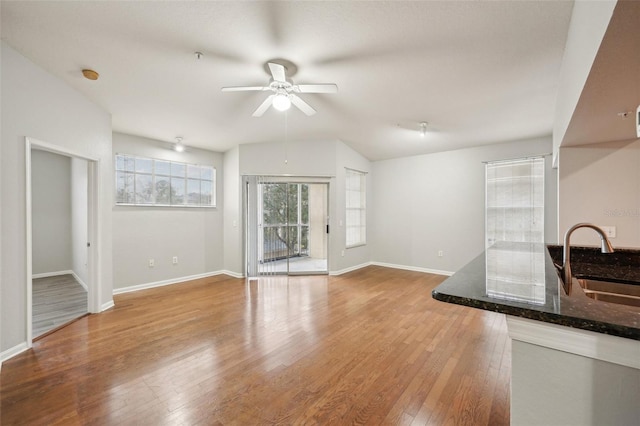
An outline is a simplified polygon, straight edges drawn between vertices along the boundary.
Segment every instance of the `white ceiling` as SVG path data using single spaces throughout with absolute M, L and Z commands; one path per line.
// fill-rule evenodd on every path
M 570 146 L 604 142 L 632 140 L 637 138 L 635 114 L 640 101 L 640 1 L 622 1 L 617 3 L 616 7 L 593 64 L 570 123 L 562 141 L 562 146 Z M 626 117 L 618 114 L 627 113 Z
M 170 142 L 183 135 L 185 144 L 223 152 L 238 144 L 284 140 L 341 140 L 372 160 L 377 160 L 541 136 L 551 134 L 559 73 L 573 1 L 525 1 L 249 2 L 56 2 L 2 2 L 2 39 L 33 61 L 76 88 L 112 114 L 113 130 Z M 259 119 L 250 115 L 267 95 L 263 92 L 220 93 L 221 86 L 266 84 L 269 77 L 262 65 L 271 58 L 286 58 L 298 66 L 295 83 L 337 83 L 340 93 L 300 95 L 319 112 L 310 118 L 293 108 L 286 116 L 272 109 Z M 89 67 L 101 73 L 98 81 L 85 80 L 79 71 Z M 429 121 L 431 131 L 424 140 L 418 135 L 420 121 Z M 204 52 L 202 60 L 195 59 L 194 51 Z

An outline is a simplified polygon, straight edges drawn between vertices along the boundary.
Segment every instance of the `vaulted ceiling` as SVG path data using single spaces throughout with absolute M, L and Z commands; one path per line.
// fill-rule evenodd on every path
M 185 144 L 222 152 L 238 144 L 286 140 L 342 140 L 369 159 L 377 160 L 548 135 L 552 132 L 558 78 L 573 4 L 569 1 L 522 1 L 252 2 L 57 2 L 2 2 L 2 39 L 27 57 L 72 86 L 112 114 L 113 130 L 169 142 L 182 135 Z M 299 95 L 319 112 L 309 118 L 293 107 L 287 114 L 270 109 L 259 119 L 251 114 L 268 94 L 264 92 L 221 93 L 221 86 L 268 84 L 264 63 L 272 58 L 284 58 L 296 64 L 295 83 L 336 83 L 339 93 Z M 82 78 L 81 69 L 92 68 L 101 75 L 97 82 Z M 427 136 L 421 139 L 419 122 L 429 122 Z M 196 50 L 205 55 L 197 60 Z

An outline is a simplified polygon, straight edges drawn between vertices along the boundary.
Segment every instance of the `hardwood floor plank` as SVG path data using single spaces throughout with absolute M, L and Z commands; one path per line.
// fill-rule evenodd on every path
M 87 297 L 87 292 L 75 279 L 71 274 L 33 279 L 32 284 L 32 318 L 33 336 L 38 337 L 71 321 L 84 315 L 88 312 Z
M 510 348 L 503 315 L 437 302 L 429 294 L 445 277 L 373 266 L 336 277 L 275 277 L 255 282 L 220 276 L 115 296 L 116 307 L 101 314 L 87 316 L 35 343 L 33 349 L 5 362 L 0 377 L 1 424 L 155 424 L 239 424 L 439 424 L 500 425 L 509 423 Z

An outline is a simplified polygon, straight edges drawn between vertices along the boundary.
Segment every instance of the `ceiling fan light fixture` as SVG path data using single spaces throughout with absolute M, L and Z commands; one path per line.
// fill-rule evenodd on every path
M 426 131 L 428 123 L 426 122 L 421 122 L 420 125 L 420 137 L 423 138 L 426 136 Z
M 183 138 L 181 137 L 176 137 L 176 142 L 174 146 L 174 150 L 177 152 L 184 152 L 185 148 L 185 147 L 182 143 Z
M 291 101 L 287 93 L 279 93 L 275 95 L 273 99 L 272 104 L 275 109 L 279 111 L 284 111 L 288 110 L 291 106 Z

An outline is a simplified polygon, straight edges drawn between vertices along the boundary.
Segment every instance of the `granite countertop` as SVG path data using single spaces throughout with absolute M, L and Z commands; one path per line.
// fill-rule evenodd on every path
M 632 339 L 640 341 L 640 308 L 590 299 L 577 284 L 569 296 L 565 291 L 554 264 L 561 263 L 562 246 L 546 246 L 542 243 L 524 243 L 498 242 L 431 291 L 433 299 L 540 321 Z M 574 275 L 595 278 L 620 278 L 621 282 L 640 283 L 640 250 L 616 250 L 616 253 L 603 255 L 595 248 L 571 247 L 572 268 Z

